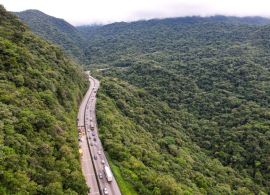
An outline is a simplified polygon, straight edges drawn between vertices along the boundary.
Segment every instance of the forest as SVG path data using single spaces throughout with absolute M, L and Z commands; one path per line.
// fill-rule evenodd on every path
M 56 18 L 48 15 L 38 10 L 26 10 L 28 11 L 16 12 L 13 13 L 18 16 L 22 21 L 27 23 L 27 24 L 33 32 L 47 40 L 51 41 L 61 47 L 67 54 L 72 55 L 73 59 L 79 62 L 84 63 L 86 59 L 85 57 L 83 48 L 85 47 L 86 42 L 83 35 L 73 26 L 62 19 Z
M 115 175 L 123 194 L 242 194 L 270 194 L 270 188 L 270 95 L 270 52 L 270 23 L 268 19 L 257 17 L 240 18 L 236 17 L 214 16 L 216 17 L 191 17 L 149 20 L 127 23 L 123 22 L 100 26 L 87 26 L 77 27 L 76 31 L 84 40 L 81 48 L 84 58 L 80 61 L 86 69 L 91 69 L 93 75 L 101 81 L 101 88 L 98 94 L 97 111 L 98 123 L 103 144 L 111 163 Z M 62 46 L 68 54 L 75 55 L 64 47 L 65 39 L 58 44 L 54 32 L 49 40 Z M 33 26 L 33 22 L 25 20 L 34 32 L 36 28 L 42 29 L 44 20 L 39 20 L 38 27 Z M 61 27 L 62 33 L 66 33 L 65 29 Z
M 85 180 L 82 174 L 79 160 L 76 121 L 78 104 L 87 88 L 87 81 L 82 72 L 81 67 L 68 57 L 56 46 L 51 44 L 35 35 L 13 15 L 9 13 L 0 5 L 0 120 L 0 194 L 49 194 L 54 195 L 59 194 L 86 194 L 88 188 L 85 183 Z
M 248 22 L 235 18 L 188 18 L 143 21 L 131 23 L 118 23 L 98 28 L 89 38 L 89 46 L 86 51 L 89 57 L 89 67 L 108 67 L 111 68 L 97 73 L 103 83 L 101 93 L 108 98 L 124 118 L 122 121 L 129 120 L 149 134 L 154 137 L 155 142 L 149 142 L 147 148 L 158 147 L 158 157 L 151 159 L 151 166 L 143 158 L 144 151 L 143 147 L 137 148 L 138 140 L 126 141 L 126 134 L 117 141 L 112 141 L 117 148 L 121 144 L 127 147 L 127 154 L 132 155 L 148 168 L 153 168 L 156 174 L 161 172 L 160 167 L 164 173 L 171 175 L 178 185 L 187 184 L 189 180 L 193 186 L 189 193 L 220 194 L 213 186 L 220 190 L 226 185 L 228 194 L 248 194 L 269 193 L 270 187 L 270 113 L 269 104 L 270 100 L 269 43 L 269 26 L 265 24 Z M 196 150 L 201 151 L 198 155 L 201 159 L 220 162 L 223 167 L 231 170 L 235 176 L 229 176 L 219 171 L 213 174 L 204 172 L 197 167 L 188 162 L 194 172 L 199 173 L 207 184 L 201 186 L 192 178 L 184 177 L 179 169 L 187 169 L 180 163 L 172 166 L 170 158 L 176 160 L 182 156 L 180 151 L 184 149 L 183 142 L 195 148 L 189 148 L 190 154 L 185 154 L 193 160 Z M 108 127 L 116 120 L 118 126 L 114 131 L 129 130 L 136 129 L 136 127 L 122 127 L 121 122 L 113 118 L 110 125 L 102 122 L 106 115 L 102 114 L 107 106 L 100 97 L 99 102 L 100 126 L 104 129 L 104 144 L 110 136 L 112 129 Z M 229 179 L 222 184 L 207 183 L 206 178 L 210 178 L 217 182 L 219 177 Z M 151 190 L 157 187 L 163 195 L 167 190 L 162 191 L 162 187 L 153 181 Z M 248 181 L 249 184 L 234 183 L 231 177 L 237 178 L 241 181 Z M 195 162 L 203 169 L 207 166 L 196 158 Z M 159 102 L 167 106 L 170 114 L 164 112 Z M 113 159 L 116 154 L 108 148 L 108 152 Z M 167 169 L 162 166 L 160 160 L 167 163 Z M 127 163 L 115 158 L 115 163 Z M 133 155 L 134 150 L 139 152 L 140 156 Z M 143 140 L 143 134 L 139 133 L 138 137 Z M 124 95 L 119 95 L 120 91 L 124 89 Z M 147 101 L 148 96 L 155 99 Z M 246 192 L 241 192 L 244 185 Z M 164 158 L 165 153 L 171 157 Z M 220 170 L 216 167 L 213 172 Z M 186 190 L 175 193 L 181 194 Z M 128 156 L 126 160 L 133 159 Z M 177 170 L 176 165 L 181 166 Z M 140 177 L 141 172 L 136 176 Z M 126 84 L 124 88 L 122 82 Z M 195 175 L 191 173 L 186 175 Z

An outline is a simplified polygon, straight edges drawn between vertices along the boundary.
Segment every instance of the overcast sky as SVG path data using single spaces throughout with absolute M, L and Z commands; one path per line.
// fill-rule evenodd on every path
M 270 17 L 270 0 L 0 0 L 0 3 L 5 6 L 6 9 L 10 11 L 20 11 L 28 9 L 37 9 L 55 17 L 62 18 L 74 25 L 78 25 L 98 23 L 109 23 L 123 21 L 133 21 L 143 19 L 173 17 L 198 15 L 202 16 L 219 15 L 250 16 L 259 16 Z

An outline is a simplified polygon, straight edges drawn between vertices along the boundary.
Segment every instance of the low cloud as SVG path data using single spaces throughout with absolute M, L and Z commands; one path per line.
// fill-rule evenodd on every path
M 62 0 L 48 0 L 44 1 L 40 0 L 1 0 L 1 3 L 10 11 L 20 11 L 28 9 L 37 9 L 55 17 L 62 18 L 75 25 L 91 24 L 96 23 L 107 23 L 123 21 L 131 21 L 144 19 L 172 17 L 191 16 L 208 16 L 215 15 L 248 16 L 257 16 L 270 17 L 270 1 L 266 0 L 138 0 L 134 1 L 120 0 L 69 0 L 70 1 Z

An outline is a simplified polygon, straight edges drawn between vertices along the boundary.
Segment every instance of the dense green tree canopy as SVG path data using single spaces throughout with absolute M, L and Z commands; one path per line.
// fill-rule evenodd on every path
M 80 167 L 77 141 L 76 120 L 77 109 L 78 103 L 88 85 L 80 67 L 64 55 L 60 49 L 54 46 L 34 35 L 14 16 L 7 12 L 0 5 L 0 194 L 85 194 L 88 190 Z
M 257 17 L 249 18 L 243 18 L 216 16 L 207 18 L 195 17 L 177 18 L 126 23 L 122 22 L 103 26 L 77 27 L 85 41 L 82 48 L 85 59 L 86 68 L 97 69 L 104 69 L 94 72 L 101 81 L 101 89 L 98 95 L 97 115 L 102 141 L 110 159 L 113 170 L 125 194 L 164 194 L 266 194 L 270 192 L 270 117 L 269 100 L 270 94 L 269 49 L 270 31 L 269 20 Z M 16 85 L 22 85 L 25 81 L 19 74 L 15 79 Z M 43 96 L 47 103 L 54 101 L 46 91 Z M 59 184 L 56 180 L 52 185 L 52 192 L 59 190 Z M 50 153 L 52 149 L 43 145 L 41 152 Z M 48 122 L 39 121 L 38 126 Z M 39 24 L 38 30 L 44 26 Z M 9 117 L 12 113 L 5 112 Z M 50 37 L 52 41 L 57 42 Z
M 145 21 L 130 23 L 119 23 L 97 28 L 95 33 L 91 32 L 87 51 L 91 67 L 110 67 L 96 74 L 103 78 L 109 77 L 102 82 L 102 92 L 110 103 L 116 106 L 112 109 L 120 110 L 120 115 L 124 117 L 121 121 L 132 121 L 133 125 L 138 125 L 148 133 L 130 136 L 140 139 L 144 143 L 160 149 L 149 153 L 158 155 L 148 160 L 142 160 L 143 147 L 135 141 L 127 141 L 127 133 L 121 138 L 121 130 L 134 132 L 139 131 L 134 127 L 130 126 L 116 127 L 119 132 L 114 134 L 108 152 L 113 157 L 122 144 L 127 149 L 121 149 L 124 153 L 118 159 L 114 159 L 119 165 L 133 171 L 134 167 L 127 167 L 125 163 L 132 160 L 131 155 L 137 160 L 155 173 L 160 173 L 160 165 L 164 174 L 170 174 L 180 189 L 187 189 L 183 184 L 189 186 L 192 193 L 223 192 L 225 187 L 228 193 L 259 193 L 260 190 L 269 193 L 270 189 L 270 137 L 269 104 L 270 100 L 269 41 L 269 25 L 258 25 L 235 18 L 223 20 L 218 17 L 206 18 L 187 18 Z M 195 161 L 199 167 L 194 167 L 191 162 L 185 163 L 193 168 L 194 173 L 185 174 L 174 169 L 175 166 L 188 171 L 179 161 L 176 165 L 170 164 L 182 155 L 180 151 L 185 149 L 183 142 L 189 146 L 189 152 L 185 158 L 195 159 L 192 155 L 198 155 Z M 215 173 L 205 172 L 207 167 L 202 161 L 206 162 L 213 160 L 221 163 L 225 168 L 233 171 L 229 176 L 223 172 Z M 103 124 L 102 119 L 107 117 L 103 113 L 108 105 L 103 105 L 101 98 L 99 110 L 101 128 L 105 128 L 104 133 L 104 142 L 110 138 L 112 130 L 107 123 Z M 156 187 L 164 193 L 158 183 L 154 181 L 146 190 L 152 190 Z M 146 172 L 141 170 L 136 174 L 140 182 L 145 182 L 141 175 Z M 170 114 L 163 111 L 160 103 L 167 105 Z M 150 133 L 154 138 L 154 142 L 149 138 L 143 138 Z M 168 163 L 168 168 L 164 168 L 161 163 Z M 151 151 L 151 147 L 147 145 L 145 149 Z M 145 176 L 149 183 L 151 177 Z M 250 184 L 239 184 L 246 181 Z M 134 95 L 138 89 L 138 97 Z M 170 157 L 162 157 L 168 153 Z M 221 169 L 216 167 L 213 172 Z M 133 184 L 139 189 L 139 184 Z M 188 185 L 189 180 L 193 186 Z M 211 183 L 211 178 L 216 184 Z M 114 143 L 116 148 L 112 150 Z M 114 137 L 119 134 L 118 139 Z M 219 183 L 221 177 L 223 182 Z M 151 100 L 146 99 L 151 96 Z M 215 178 L 220 174 L 220 178 Z
M 86 43 L 83 37 L 74 26 L 71 25 L 62 19 L 57 18 L 47 15 L 41 11 L 35 10 L 27 10 L 25 11 L 15 13 L 22 21 L 27 23 L 31 30 L 40 36 L 58 45 L 64 49 L 66 53 L 71 55 L 75 59 L 83 63 L 86 60 L 83 49 Z

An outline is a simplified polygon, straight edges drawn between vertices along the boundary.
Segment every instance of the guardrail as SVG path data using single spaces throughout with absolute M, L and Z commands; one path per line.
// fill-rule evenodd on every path
M 100 181 L 99 181 L 97 172 L 94 162 L 93 157 L 90 146 L 88 136 L 87 138 L 88 134 L 86 128 L 86 113 L 87 107 L 90 101 L 89 101 L 93 92 L 93 90 L 92 90 L 87 100 L 87 101 L 84 111 L 84 129 L 86 137 L 86 139 L 90 155 L 94 170 L 95 175 L 97 182 L 100 195 L 102 194 L 102 191 Z M 95 86 L 95 81 L 94 83 L 94 88 Z M 90 79 L 90 74 L 89 77 Z

